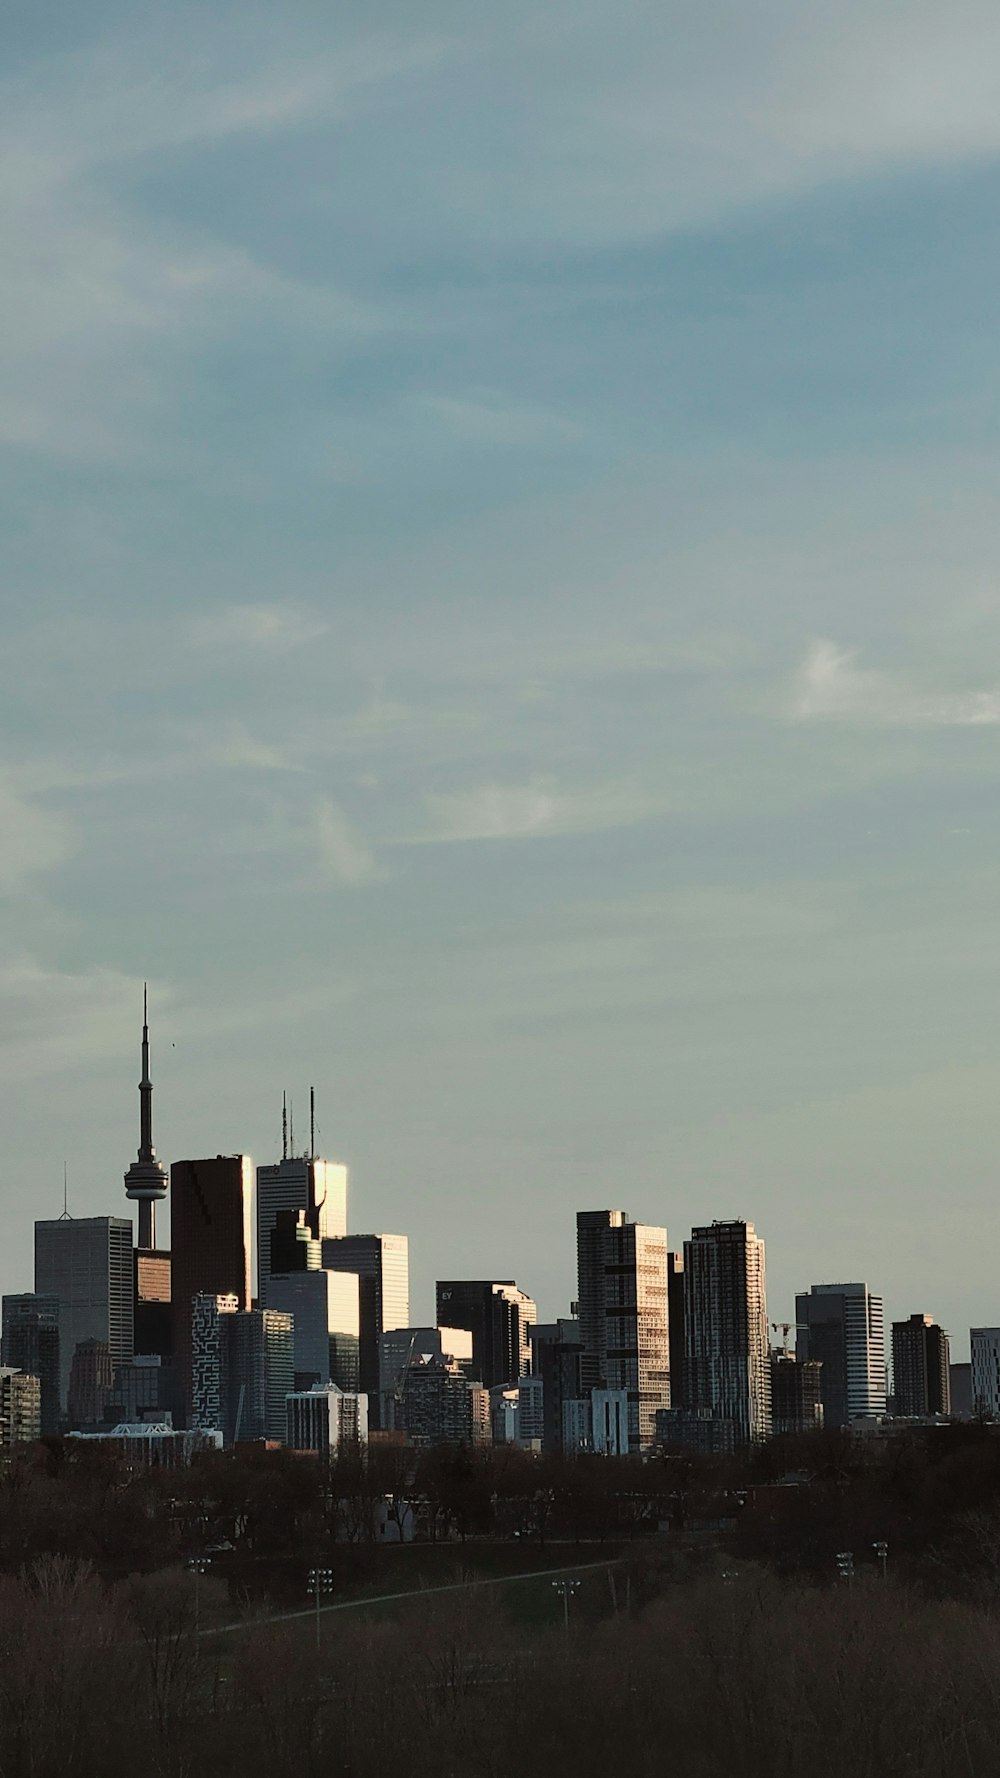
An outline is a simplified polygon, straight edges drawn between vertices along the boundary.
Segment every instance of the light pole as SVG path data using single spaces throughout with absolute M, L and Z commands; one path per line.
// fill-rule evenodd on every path
M 194 1600 L 195 1632 L 196 1636 L 200 1634 L 200 1587 L 201 1577 L 208 1571 L 210 1564 L 208 1558 L 204 1556 L 197 1556 L 189 1559 L 187 1566 L 194 1576 Z
M 562 1599 L 563 1605 L 565 1631 L 569 1632 L 569 1599 L 578 1591 L 581 1584 L 580 1579 L 561 1579 L 552 1581 L 553 1587 Z
M 836 1561 L 840 1579 L 849 1586 L 853 1584 L 854 1574 L 854 1557 L 852 1551 L 841 1551 L 836 1554 Z
M 315 1604 L 315 1624 L 316 1646 L 319 1651 L 321 1641 L 320 1620 L 320 1611 L 321 1599 L 334 1591 L 334 1572 L 330 1568 L 314 1568 L 309 1571 L 307 1591 L 313 1596 Z
M 872 1546 L 880 1567 L 881 1579 L 885 1582 L 887 1575 L 888 1543 L 883 1540 L 876 1540 Z

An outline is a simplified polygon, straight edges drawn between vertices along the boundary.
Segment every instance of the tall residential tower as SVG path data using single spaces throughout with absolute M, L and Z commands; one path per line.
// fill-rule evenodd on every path
M 771 1378 L 769 1333 L 766 1304 L 764 1243 L 750 1222 L 734 1219 L 692 1229 L 691 1239 L 684 1244 L 685 1380 L 685 1407 L 697 1416 L 707 1416 L 732 1428 L 732 1444 L 739 1445 L 765 1440 L 771 1433 Z

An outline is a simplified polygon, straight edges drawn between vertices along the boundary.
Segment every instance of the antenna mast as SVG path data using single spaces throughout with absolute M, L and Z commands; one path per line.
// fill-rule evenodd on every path
M 282 1156 L 283 1160 L 288 1160 L 288 1119 L 287 1094 L 283 1092 L 282 1125 Z
M 311 1085 L 310 1090 L 310 1159 L 315 1159 L 316 1150 L 315 1143 L 315 1089 Z

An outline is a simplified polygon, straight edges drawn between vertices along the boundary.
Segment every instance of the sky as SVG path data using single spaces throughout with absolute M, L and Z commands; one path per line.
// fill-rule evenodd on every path
M 715 0 L 510 0 L 495 9 L 437 0 L 69 6 L 10 0 L 0 85 L 0 1046 L 0 1291 L 31 1288 L 31 1221 L 61 1209 L 64 1160 L 75 1214 L 124 1213 L 121 1177 L 136 1149 L 142 982 L 150 980 L 156 1146 L 165 1160 L 239 1150 L 274 1160 L 288 1090 L 301 1146 L 314 1084 L 321 1151 L 351 1166 L 351 1227 L 410 1234 L 413 1319 L 431 1320 L 435 1276 L 515 1277 L 550 1318 L 574 1295 L 575 1209 L 618 1206 L 681 1242 L 694 1223 L 746 1216 L 766 1239 L 770 1315 L 794 1321 L 794 1293 L 814 1282 L 865 1278 L 895 1317 L 927 1310 L 949 1327 L 961 1357 L 970 1325 L 1000 1322 L 996 1205 L 1000 1122 L 1000 593 L 997 570 L 1000 14 L 992 0 Z

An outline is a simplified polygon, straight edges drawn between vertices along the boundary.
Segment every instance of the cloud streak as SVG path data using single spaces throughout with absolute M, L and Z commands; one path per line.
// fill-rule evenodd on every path
M 786 714 L 795 722 L 836 722 L 875 726 L 920 728 L 989 726 L 1000 723 L 1000 690 L 987 690 L 946 693 L 925 692 L 892 675 L 860 666 L 858 651 L 821 639 L 813 644 L 796 675 Z
M 410 836 L 404 843 L 427 844 L 524 839 L 596 832 L 638 824 L 659 813 L 659 806 L 639 785 L 630 782 L 601 784 L 579 789 L 563 789 L 553 777 L 538 775 L 521 784 L 487 782 L 465 791 L 427 794 L 424 799 L 429 823 L 425 831 Z

